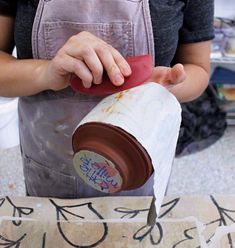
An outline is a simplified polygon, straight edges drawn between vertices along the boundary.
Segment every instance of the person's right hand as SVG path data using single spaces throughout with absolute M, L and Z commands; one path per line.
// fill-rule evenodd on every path
M 72 36 L 58 52 L 54 58 L 46 63 L 44 74 L 44 78 L 46 78 L 48 88 L 54 90 L 60 90 L 68 86 L 72 75 L 75 74 L 82 80 L 84 87 L 88 88 L 91 87 L 92 83 L 97 84 L 102 83 L 102 76 L 105 69 L 111 81 L 114 85 L 119 86 L 124 83 L 124 77 L 131 75 L 131 69 L 129 65 L 119 52 L 111 46 L 102 40 L 88 32 L 84 31 L 76 35 Z

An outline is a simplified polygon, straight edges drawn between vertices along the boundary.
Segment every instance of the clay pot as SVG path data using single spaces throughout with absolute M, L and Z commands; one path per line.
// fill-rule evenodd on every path
M 74 133 L 73 138 L 73 148 L 75 153 L 74 160 L 74 164 L 77 171 L 81 178 L 92 187 L 102 192 L 110 193 L 138 188 L 144 184 L 152 174 L 153 170 L 151 160 L 148 154 L 141 144 L 131 135 L 122 129 L 109 124 L 94 122 L 89 122 L 78 127 Z

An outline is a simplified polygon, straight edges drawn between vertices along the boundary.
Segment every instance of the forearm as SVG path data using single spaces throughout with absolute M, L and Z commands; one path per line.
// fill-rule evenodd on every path
M 176 85 L 169 89 L 171 93 L 173 93 L 180 102 L 186 102 L 194 100 L 202 94 L 208 85 L 209 79 L 209 73 L 203 68 L 197 65 L 191 64 L 184 64 L 184 67 L 186 75 L 186 79 L 181 83 Z
M 42 60 L 19 60 L 6 53 L 0 51 L 0 96 L 11 97 L 32 95 L 40 92 L 48 88 L 46 83 L 43 78 L 44 76 L 41 69 L 48 61 Z

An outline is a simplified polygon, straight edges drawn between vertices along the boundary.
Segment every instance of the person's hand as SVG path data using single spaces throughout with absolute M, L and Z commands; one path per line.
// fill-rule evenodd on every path
M 119 86 L 124 83 L 124 77 L 131 75 L 131 69 L 129 65 L 119 52 L 107 43 L 88 32 L 84 31 L 70 38 L 66 43 L 58 52 L 54 58 L 46 64 L 46 72 L 43 77 L 47 79 L 48 87 L 53 90 L 59 90 L 68 86 L 72 75 L 75 74 L 82 80 L 84 87 L 88 88 L 91 87 L 92 83 L 99 84 L 102 82 L 102 76 L 105 69 L 111 81 L 114 85 Z
M 170 88 L 175 85 L 178 84 L 182 83 L 186 78 L 186 74 L 184 68 L 185 67 L 181 64 L 177 64 L 172 67 L 173 68 L 170 67 L 158 66 L 153 69 L 153 72 L 151 76 L 147 81 L 150 82 L 156 82 L 168 88 Z

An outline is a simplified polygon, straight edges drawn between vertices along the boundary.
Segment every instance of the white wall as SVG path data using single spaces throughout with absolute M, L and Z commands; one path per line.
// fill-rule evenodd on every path
M 235 18 L 235 0 L 215 0 L 215 15 L 216 17 L 220 17 Z

